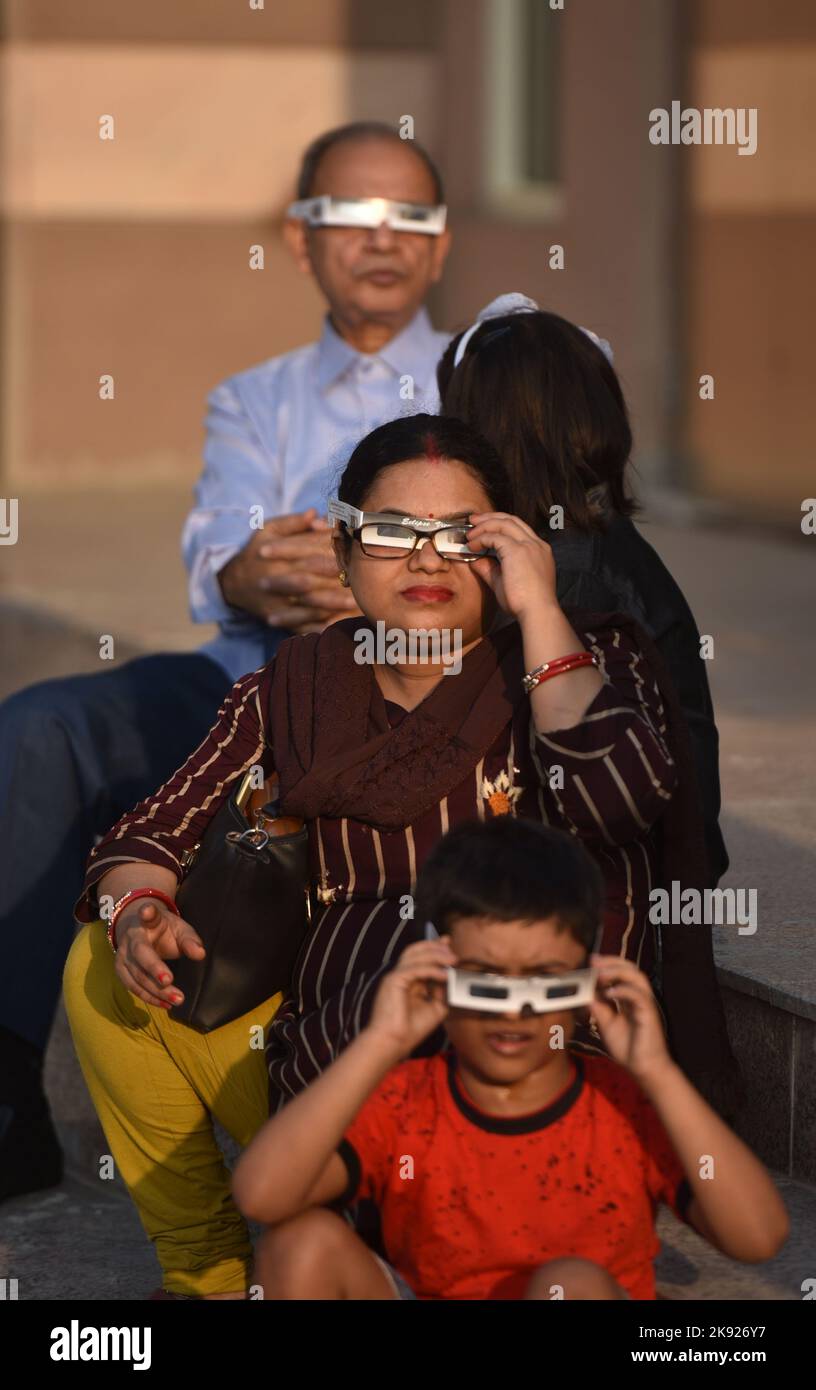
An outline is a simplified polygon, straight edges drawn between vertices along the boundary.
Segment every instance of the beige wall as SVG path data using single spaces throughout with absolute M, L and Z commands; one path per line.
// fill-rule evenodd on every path
M 277 5 L 251 17 L 272 25 L 278 41 L 217 43 L 215 20 L 228 14 L 224 6 L 202 6 L 212 43 L 185 43 L 167 36 L 168 6 L 153 5 L 118 15 L 126 36 L 116 34 L 109 5 L 77 4 L 72 41 L 52 41 L 66 25 L 44 0 L 17 15 L 28 37 L 7 42 L 2 58 L 9 115 L 4 139 L 4 479 L 16 486 L 83 485 L 94 479 L 115 483 L 193 478 L 199 467 L 204 394 L 224 376 L 310 339 L 319 329 L 322 306 L 313 286 L 294 271 L 280 243 L 278 217 L 289 198 L 301 149 L 320 130 L 353 118 L 415 116 L 418 130 L 433 143 L 437 80 L 433 55 L 416 38 L 415 24 L 397 28 L 394 48 L 382 47 L 377 22 L 348 48 L 340 40 L 359 31 L 366 12 L 355 5 Z M 98 399 L 98 380 L 104 372 L 115 376 L 115 400 Z M 115 140 L 98 139 L 99 115 L 115 115 Z M 265 247 L 265 269 L 249 270 L 249 248 L 256 243 Z M 154 42 L 127 42 L 149 18 Z M 237 37 L 235 10 L 225 37 Z
M 766 5 L 757 0 L 702 0 L 693 7 L 686 100 L 691 106 L 755 106 L 759 113 L 757 154 L 742 158 L 725 146 L 687 149 L 688 212 L 685 266 L 687 324 L 684 393 L 687 401 L 686 438 L 693 481 L 701 491 L 748 510 L 780 519 L 798 530 L 801 500 L 814 492 L 812 384 L 816 221 L 816 162 L 813 158 L 812 132 L 816 124 L 816 12 L 810 0 L 791 0 L 784 6 Z M 699 400 L 698 385 L 701 373 L 711 373 L 715 380 L 714 400 Z
M 489 208 L 484 194 L 485 86 L 483 0 L 415 0 L 409 7 L 375 0 L 268 0 L 262 12 L 234 0 L 196 0 L 194 26 L 179 0 L 142 0 L 138 7 L 93 0 L 8 0 L 2 65 L 5 78 L 2 422 L 5 478 L 26 486 L 191 479 L 198 469 L 205 393 L 222 377 L 315 335 L 321 312 L 318 296 L 289 266 L 275 230 L 303 144 L 323 127 L 362 115 L 394 119 L 409 111 L 445 170 L 457 241 L 433 310 L 444 327 L 462 325 L 492 295 L 515 287 L 610 338 L 633 414 L 640 470 L 646 481 L 688 481 L 715 497 L 788 515 L 813 488 L 809 376 L 816 166 L 805 157 L 816 116 L 816 15 L 810 0 L 771 6 L 760 0 L 626 0 L 626 25 L 608 0 L 564 6 L 561 128 L 563 177 L 558 215 L 527 220 Z M 648 140 L 648 112 L 678 96 L 699 105 L 759 105 L 761 149 L 750 159 L 728 149 L 653 147 Z M 104 371 L 116 376 L 116 401 L 99 402 L 96 383 Z M 566 270 L 548 269 L 547 247 L 557 241 L 566 247 Z M 97 117 L 117 117 L 117 141 L 98 141 Z M 266 248 L 266 270 L 248 270 L 248 247 L 259 242 Z M 699 401 L 698 378 L 705 371 L 715 375 L 715 401 Z
M 395 46 L 421 47 L 426 43 L 439 7 L 438 0 L 411 0 L 411 5 L 389 4 L 387 0 L 266 0 L 262 10 L 250 8 L 249 0 L 141 0 L 132 4 L 117 0 L 3 0 L 0 8 L 9 36 L 20 39 L 65 40 L 72 42 L 140 41 L 274 44 L 352 44 L 356 47 Z
M 610 340 L 633 414 L 640 466 L 651 477 L 664 472 L 670 459 L 670 373 L 673 306 L 671 224 L 674 151 L 656 149 L 648 143 L 648 110 L 672 83 L 673 5 L 656 6 L 649 0 L 627 0 L 627 23 L 622 26 L 618 8 L 605 2 L 564 7 L 562 101 L 560 116 L 563 214 L 524 222 L 489 210 L 484 203 L 481 155 L 486 111 L 478 75 L 485 67 L 484 31 L 473 19 L 478 7 L 467 0 L 450 0 L 444 49 L 446 102 L 440 121 L 456 226 L 457 246 L 442 290 L 446 319 L 468 318 L 491 297 L 506 290 L 526 291 L 543 305 L 592 328 Z M 565 270 L 549 270 L 546 249 L 554 243 L 565 245 Z

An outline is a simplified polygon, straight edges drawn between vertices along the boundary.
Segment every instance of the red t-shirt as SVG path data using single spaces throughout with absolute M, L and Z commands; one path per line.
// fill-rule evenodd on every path
M 663 1201 L 683 1220 L 692 1193 L 659 1117 L 633 1078 L 608 1058 L 571 1054 L 571 1078 L 564 1091 L 540 1112 L 511 1118 L 492 1116 L 476 1108 L 457 1080 L 453 1053 L 405 1061 L 391 1071 L 360 1110 L 339 1146 L 350 1175 L 345 1201 L 369 1197 L 379 1206 L 386 1256 L 421 1299 L 520 1299 L 532 1272 L 545 1261 L 564 1256 L 584 1257 L 605 1268 L 635 1300 L 655 1298 L 653 1259 L 660 1246 L 653 1226 L 657 1203 Z

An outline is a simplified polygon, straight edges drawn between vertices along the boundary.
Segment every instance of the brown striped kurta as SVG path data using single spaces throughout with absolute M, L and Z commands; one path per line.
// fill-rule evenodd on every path
M 465 820 L 509 813 L 557 826 L 580 838 L 601 867 L 607 888 L 602 950 L 626 955 L 650 974 L 655 966 L 653 934 L 648 921 L 649 892 L 659 881 L 659 821 L 675 785 L 676 771 L 667 746 L 664 713 L 655 679 L 631 638 L 614 628 L 597 637 L 587 635 L 606 682 L 580 722 L 569 730 L 537 735 L 528 704 L 523 704 L 472 771 L 428 812 L 399 830 L 383 832 L 359 819 L 317 817 L 309 822 L 312 879 L 320 909 L 295 967 L 291 991 L 268 1030 L 267 1055 L 271 1084 L 280 1098 L 295 1093 L 316 1076 L 358 1032 L 367 1020 L 379 976 L 424 929 L 410 914 L 417 876 L 432 847 L 448 828 Z M 197 843 L 219 807 L 249 766 L 261 763 L 268 776 L 274 769 L 268 712 L 273 667 L 273 663 L 236 683 L 208 737 L 166 784 L 119 822 L 92 853 L 78 916 L 87 921 L 94 915 L 93 886 L 117 863 L 142 860 L 170 867 L 182 877 L 181 854 Z M 389 720 L 394 727 L 406 712 L 388 702 Z

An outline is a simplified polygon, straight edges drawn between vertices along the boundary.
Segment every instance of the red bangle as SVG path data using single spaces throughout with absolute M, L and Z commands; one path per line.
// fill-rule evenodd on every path
M 128 891 L 114 903 L 107 926 L 106 935 L 114 953 L 118 950 L 115 933 L 115 922 L 127 905 L 140 898 L 154 898 L 159 900 L 176 915 L 180 915 L 179 910 L 173 899 L 163 892 L 154 888 L 141 888 Z
M 598 661 L 595 655 L 587 651 L 583 651 L 547 661 L 524 676 L 522 684 L 525 691 L 528 695 L 541 683 L 551 678 L 588 665 L 598 666 Z

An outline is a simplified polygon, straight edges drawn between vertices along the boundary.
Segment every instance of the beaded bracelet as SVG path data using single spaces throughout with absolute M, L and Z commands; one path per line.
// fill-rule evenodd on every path
M 179 910 L 173 899 L 163 892 L 154 888 L 141 888 L 128 891 L 114 903 L 107 926 L 106 932 L 107 938 L 115 954 L 118 949 L 115 932 L 115 924 L 117 919 L 126 906 L 140 898 L 154 898 L 159 900 L 176 915 L 180 915 Z
M 595 655 L 586 651 L 582 651 L 548 661 L 535 668 L 524 676 L 522 683 L 525 691 L 528 695 L 541 683 L 551 678 L 588 665 L 598 667 L 598 661 Z

